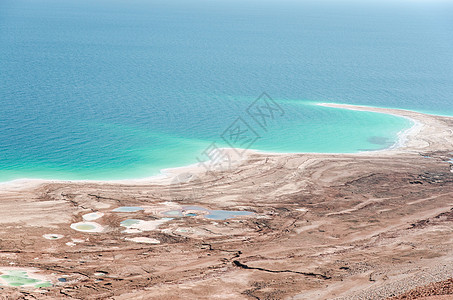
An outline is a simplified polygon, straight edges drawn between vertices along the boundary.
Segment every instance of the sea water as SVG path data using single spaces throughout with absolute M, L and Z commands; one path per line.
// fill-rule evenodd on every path
M 204 159 L 205 150 L 214 142 L 219 146 L 228 146 L 224 133 L 240 118 L 259 137 L 246 147 L 263 151 L 349 153 L 386 148 L 395 143 L 399 132 L 411 126 L 411 121 L 389 115 L 328 108 L 315 105 L 321 101 L 409 109 L 438 114 L 452 115 L 453 75 L 453 4 L 441 1 L 257 1 L 253 0 L 235 1 L 173 1 L 1 0 L 0 9 L 0 181 L 23 178 L 76 179 L 115 179 L 140 178 L 158 174 L 161 169 L 191 164 Z M 282 109 L 265 129 L 247 114 L 247 108 L 265 91 Z

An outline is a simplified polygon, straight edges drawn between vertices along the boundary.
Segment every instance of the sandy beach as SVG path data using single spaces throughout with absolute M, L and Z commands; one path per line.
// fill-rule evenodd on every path
M 448 288 L 424 288 L 431 284 L 443 282 L 447 285 L 453 274 L 453 175 L 449 161 L 453 156 L 453 118 L 423 114 L 411 111 L 335 104 L 321 104 L 330 107 L 369 111 L 396 115 L 413 120 L 415 126 L 401 134 L 400 143 L 389 149 L 355 154 L 294 154 L 264 153 L 251 150 L 227 169 L 207 173 L 204 168 L 194 165 L 165 171 L 162 176 L 140 180 L 101 182 L 21 180 L 0 185 L 0 269 L 31 270 L 54 285 L 50 287 L 15 287 L 3 285 L 0 298 L 9 299 L 338 299 L 387 299 L 408 293 L 406 299 L 417 299 L 418 295 L 451 295 Z

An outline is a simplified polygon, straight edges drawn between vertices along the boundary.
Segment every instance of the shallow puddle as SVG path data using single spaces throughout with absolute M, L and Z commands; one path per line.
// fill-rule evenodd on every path
M 246 216 L 254 214 L 252 213 L 254 212 L 244 211 L 235 211 L 217 210 L 211 210 L 209 214 L 204 216 L 206 217 L 206 218 L 214 220 L 224 220 L 241 216 Z
M 171 210 L 169 211 L 163 212 L 163 215 L 175 217 L 182 217 L 184 216 L 181 210 Z
M 94 213 L 89 213 L 82 216 L 82 218 L 86 221 L 93 221 L 98 219 L 102 217 L 105 214 L 98 212 L 92 212 Z
M 252 215 L 255 213 L 248 211 L 238 211 L 216 210 L 210 210 L 202 207 L 196 206 L 183 206 L 183 209 L 187 211 L 197 211 L 202 212 L 204 213 L 204 217 L 213 220 L 224 220 L 241 216 L 245 216 Z M 187 216 L 192 216 L 196 215 L 196 214 L 192 212 L 188 212 Z
M 44 234 L 43 236 L 45 239 L 54 240 L 60 239 L 64 237 L 63 235 L 57 234 Z
M 35 287 L 33 288 L 49 287 L 53 284 L 43 276 L 34 274 L 37 271 L 32 269 L 10 268 L 2 268 L 0 271 L 1 275 L 0 276 L 0 285 L 16 287 Z
M 78 223 L 72 223 L 70 227 L 75 230 L 82 232 L 102 232 L 104 228 L 99 224 L 94 222 L 80 222 Z
M 135 212 L 144 210 L 144 208 L 140 207 L 126 206 L 122 206 L 124 207 L 119 207 L 113 210 L 113 212 Z
M 128 227 L 134 224 L 136 224 L 140 223 L 141 220 L 133 219 L 128 219 L 123 221 L 119 224 L 124 227 Z

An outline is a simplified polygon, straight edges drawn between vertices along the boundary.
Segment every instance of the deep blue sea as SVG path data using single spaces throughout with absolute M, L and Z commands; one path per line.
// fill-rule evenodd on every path
M 393 145 L 399 132 L 412 126 L 408 120 L 386 115 L 321 107 L 314 104 L 321 101 L 408 109 L 453 116 L 453 1 L 378 1 L 194 0 L 177 1 L 59 0 L 0 0 L 0 181 L 23 178 L 82 179 L 113 179 L 140 178 L 158 174 L 160 169 L 196 163 L 210 145 L 228 146 L 224 134 L 240 122 L 259 138 L 244 142 L 243 147 L 276 152 L 352 152 L 381 149 Z M 279 107 L 264 128 L 247 113 L 247 109 L 264 91 L 274 100 L 267 102 Z

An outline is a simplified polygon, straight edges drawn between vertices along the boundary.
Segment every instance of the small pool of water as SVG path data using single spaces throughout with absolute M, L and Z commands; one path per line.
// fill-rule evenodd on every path
M 94 213 L 89 213 L 82 216 L 82 218 L 86 221 L 93 221 L 98 219 L 102 217 L 105 214 L 98 212 L 92 212 Z
M 63 235 L 57 234 L 44 234 L 43 236 L 45 239 L 54 240 L 60 239 L 64 237 Z
M 113 210 L 113 212 L 135 212 L 144 210 L 144 208 L 140 207 L 126 206 L 122 206 L 124 207 L 119 207 Z
M 37 271 L 32 270 L 17 268 L 18 269 L 10 268 L 4 268 L 0 270 L 0 285 L 15 287 L 32 287 L 36 288 L 51 287 L 52 283 L 43 276 L 33 274 Z
M 120 226 L 127 227 L 131 226 L 131 225 L 140 223 L 141 221 L 142 220 L 132 219 L 128 219 L 123 221 L 120 223 Z
M 75 230 L 82 232 L 102 232 L 104 228 L 99 224 L 94 222 L 80 222 L 78 223 L 72 223 L 70 227 Z
M 196 206 L 183 206 L 183 209 L 189 211 L 198 211 L 205 212 L 205 213 L 204 217 L 213 220 L 224 220 L 237 217 L 240 216 L 245 216 L 252 215 L 255 213 L 248 211 L 239 211 L 217 210 L 210 210 L 202 207 Z M 192 215 L 197 215 L 193 213 L 192 213 L 188 213 Z
M 181 210 L 170 210 L 172 211 L 167 211 L 162 214 L 164 215 L 174 217 L 182 217 L 184 216 Z
M 240 216 L 246 216 L 254 214 L 252 213 L 254 212 L 244 211 L 236 211 L 216 210 L 212 210 L 208 213 L 210 214 L 205 215 L 206 218 L 214 220 L 224 220 L 237 217 Z
M 167 216 L 178 217 L 193 217 L 198 215 L 202 215 L 206 218 L 213 220 L 224 220 L 241 216 L 253 215 L 255 213 L 248 211 L 239 211 L 217 210 L 212 210 L 199 206 L 183 206 L 182 209 L 176 210 L 171 210 L 163 212 L 162 214 Z

